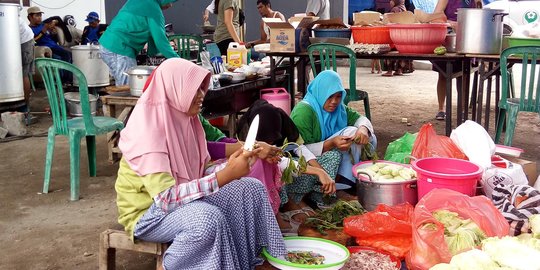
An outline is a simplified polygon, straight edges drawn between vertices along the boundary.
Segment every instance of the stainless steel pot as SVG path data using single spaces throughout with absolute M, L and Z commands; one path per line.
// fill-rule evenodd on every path
M 450 33 L 446 35 L 446 36 L 444 44 L 443 44 L 447 51 L 447 52 L 454 53 L 456 52 L 456 34 L 454 33 Z
M 504 16 L 509 14 L 502 10 L 496 9 L 485 9 L 461 8 L 457 10 L 458 16 L 458 25 L 456 39 L 456 49 L 458 53 L 485 54 L 500 54 L 501 50 L 503 27 L 502 21 Z
M 97 87 L 106 86 L 110 85 L 109 72 L 109 68 L 101 58 L 100 49 L 100 45 L 78 45 L 71 47 L 72 55 L 72 61 L 74 65 L 78 67 L 85 76 L 89 87 Z M 74 85 L 78 86 L 78 82 L 76 77 L 74 77 L 73 80 Z
M 364 174 L 369 176 L 369 181 L 364 180 L 359 177 L 358 176 L 357 189 L 358 200 L 365 209 L 369 211 L 374 210 L 378 204 L 394 205 L 407 202 L 414 206 L 418 200 L 416 179 L 412 180 L 395 182 L 374 182 L 369 175 L 360 171 L 359 174 Z
M 143 92 L 144 84 L 145 86 L 146 81 L 153 71 L 158 66 L 135 66 L 127 71 L 125 75 L 128 75 L 128 84 L 130 88 L 130 94 L 133 96 L 141 96 Z
M 19 27 L 19 4 L 0 3 L 0 32 L 2 33 L 0 36 L 0 54 L 2 61 L 0 65 L 0 103 L 14 102 L 24 100 L 23 81 L 20 36 L 19 31 L 15 30 Z
M 82 108 L 80 100 L 80 94 L 77 92 L 68 92 L 64 94 L 64 96 L 67 105 L 68 113 L 73 116 L 81 116 L 83 115 Z M 89 98 L 88 96 L 89 101 L 91 114 L 94 115 L 96 114 L 97 104 L 98 97 L 94 95 L 90 94 L 88 94 Z

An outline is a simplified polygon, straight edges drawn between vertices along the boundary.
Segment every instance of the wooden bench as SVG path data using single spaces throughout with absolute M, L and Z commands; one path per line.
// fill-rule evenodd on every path
M 108 229 L 100 234 L 99 255 L 99 270 L 115 270 L 116 249 L 120 249 L 157 255 L 156 269 L 162 269 L 163 255 L 168 246 L 168 244 L 148 242 L 136 240 L 134 243 L 124 231 Z

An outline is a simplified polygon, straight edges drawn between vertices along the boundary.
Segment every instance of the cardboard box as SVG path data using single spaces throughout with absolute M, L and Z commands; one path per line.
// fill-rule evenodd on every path
M 270 29 L 270 51 L 275 52 L 301 52 L 306 51 L 310 43 L 309 39 L 311 35 L 311 28 L 312 22 L 317 20 L 318 17 L 305 16 L 307 17 L 293 17 L 289 18 L 288 22 L 284 22 L 277 20 L 274 18 L 263 18 L 263 20 Z
M 524 172 L 528 179 L 529 183 L 530 186 L 534 186 L 535 183 L 538 176 L 537 171 L 537 165 L 535 161 L 531 161 L 521 158 L 514 157 L 505 155 L 504 158 L 514 163 L 520 164 L 522 167 Z
M 353 13 L 353 17 L 354 25 L 368 25 L 376 23 L 381 21 L 381 13 L 377 12 L 369 11 L 363 11 L 361 12 Z

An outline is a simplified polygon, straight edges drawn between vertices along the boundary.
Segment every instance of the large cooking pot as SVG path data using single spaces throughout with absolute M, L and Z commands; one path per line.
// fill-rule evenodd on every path
M 126 73 L 128 77 L 128 84 L 130 88 L 130 94 L 133 96 L 141 96 L 143 92 L 143 89 L 148 78 L 157 66 L 135 66 L 128 70 Z
M 85 76 L 89 87 L 96 87 L 107 86 L 110 84 L 109 73 L 109 68 L 103 60 L 102 61 L 100 50 L 100 45 L 79 45 L 71 47 L 73 64 L 78 67 Z M 78 81 L 76 77 L 74 77 L 73 80 L 74 85 L 78 85 Z
M 361 162 L 353 167 L 353 171 L 357 178 L 357 192 L 358 200 L 365 209 L 369 211 L 374 210 L 378 204 L 395 205 L 407 202 L 414 206 L 418 202 L 417 185 L 417 181 L 416 179 L 401 181 L 373 181 L 369 175 L 361 172 L 357 174 L 356 169 L 359 166 L 370 165 L 373 161 L 368 161 L 366 162 Z M 395 164 L 397 163 L 386 161 L 378 161 L 391 164 Z M 401 166 L 410 166 L 405 164 L 397 164 Z
M 0 55 L 2 62 L 0 65 L 0 103 L 14 102 L 24 100 L 23 81 L 20 39 L 19 31 L 17 31 L 19 23 L 19 4 L 0 3 L 0 32 L 2 33 L 0 36 Z
M 457 12 L 458 14 L 458 25 L 456 39 L 456 51 L 463 54 L 467 53 L 476 54 L 500 54 L 502 41 L 503 27 L 502 21 L 504 16 L 509 14 L 502 10 L 496 9 L 459 8 Z

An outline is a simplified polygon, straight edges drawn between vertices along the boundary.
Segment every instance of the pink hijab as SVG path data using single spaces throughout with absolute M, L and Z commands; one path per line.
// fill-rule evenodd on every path
M 209 71 L 186 60 L 178 58 L 172 58 L 165 61 L 156 69 L 147 89 L 138 101 L 131 115 L 126 127 L 121 132 L 119 147 L 123 154 L 125 160 L 136 173 L 142 176 L 149 174 L 162 172 L 169 173 L 176 179 L 177 184 L 185 183 L 203 176 L 205 163 L 209 160 L 204 130 L 198 116 L 188 116 L 187 113 L 200 86 L 206 92 L 208 88 L 210 77 Z

